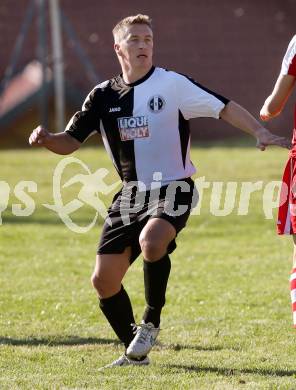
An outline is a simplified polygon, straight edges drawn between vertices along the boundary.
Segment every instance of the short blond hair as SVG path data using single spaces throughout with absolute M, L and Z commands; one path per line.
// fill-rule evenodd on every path
M 114 39 L 116 42 L 116 37 L 126 28 L 132 25 L 139 24 L 144 24 L 148 26 L 152 29 L 152 19 L 147 15 L 142 14 L 138 14 L 134 16 L 129 16 L 119 21 L 115 26 L 112 31 Z

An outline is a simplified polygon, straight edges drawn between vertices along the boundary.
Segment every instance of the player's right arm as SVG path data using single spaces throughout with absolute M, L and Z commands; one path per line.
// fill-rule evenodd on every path
M 58 134 L 48 132 L 46 129 L 39 125 L 36 129 L 34 129 L 29 138 L 29 145 L 36 147 L 44 147 L 53 152 L 58 154 L 65 155 L 70 154 L 76 150 L 80 147 L 81 143 L 71 136 L 66 132 L 56 133 Z
M 71 119 L 66 127 L 65 131 L 60 133 L 51 133 L 41 126 L 34 129 L 29 138 L 29 142 L 31 146 L 44 147 L 53 152 L 58 154 L 65 155 L 70 154 L 79 148 L 83 142 L 95 132 L 99 132 L 100 124 L 100 88 L 94 88 L 88 95 L 83 104 L 81 111 L 76 112 Z
M 272 93 L 268 96 L 263 105 L 260 111 L 260 116 L 262 120 L 267 121 L 279 115 L 283 109 L 295 85 L 296 81 L 296 34 L 291 41 L 289 45 L 283 60 L 282 64 L 281 71 L 274 86 Z

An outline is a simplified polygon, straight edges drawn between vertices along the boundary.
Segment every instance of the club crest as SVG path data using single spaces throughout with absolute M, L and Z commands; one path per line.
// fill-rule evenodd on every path
M 163 110 L 165 105 L 165 101 L 164 98 L 158 95 L 155 95 L 149 99 L 148 103 L 148 107 L 153 113 L 157 113 Z

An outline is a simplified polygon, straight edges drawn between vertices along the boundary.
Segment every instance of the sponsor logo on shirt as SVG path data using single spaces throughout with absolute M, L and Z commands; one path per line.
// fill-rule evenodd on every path
M 118 123 L 118 127 L 120 132 L 120 136 L 122 141 L 126 141 L 133 140 L 139 138 L 145 138 L 149 137 L 148 118 L 147 116 L 140 116 L 136 117 L 125 117 L 119 118 L 117 119 Z
M 153 113 L 157 113 L 163 110 L 165 105 L 165 101 L 164 98 L 158 95 L 155 95 L 149 99 L 148 103 L 148 107 Z
M 109 109 L 109 113 L 116 112 L 120 112 L 121 111 L 121 107 L 112 107 Z

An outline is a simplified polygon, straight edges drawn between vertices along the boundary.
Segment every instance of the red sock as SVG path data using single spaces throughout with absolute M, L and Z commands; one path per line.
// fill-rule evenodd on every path
M 293 322 L 293 327 L 296 328 L 296 268 L 293 268 L 291 273 L 290 280 L 290 289 L 292 306 Z

